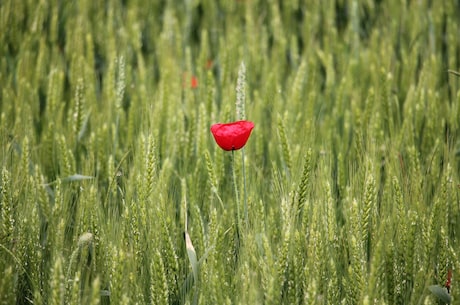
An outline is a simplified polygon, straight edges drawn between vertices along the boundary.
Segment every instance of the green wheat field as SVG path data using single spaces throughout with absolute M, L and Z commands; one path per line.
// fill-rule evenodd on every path
M 105 0 L 1 0 L 0 11 L 0 304 L 102 304 L 451 304 L 460 304 L 460 74 L 460 1 L 304 0 Z M 244 117 L 256 125 L 244 149 L 226 152 L 218 147 L 210 131 L 211 124 L 235 121 Z

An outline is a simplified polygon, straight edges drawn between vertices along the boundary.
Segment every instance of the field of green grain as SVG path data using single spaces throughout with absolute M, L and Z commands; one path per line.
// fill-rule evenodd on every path
M 460 154 L 460 77 L 455 72 L 460 70 L 460 1 L 303 0 L 92 0 L 2 0 L 0 10 L 0 304 L 102 304 L 447 304 L 460 302 Z M 211 124 L 235 121 L 243 117 L 256 125 L 244 149 L 231 152 L 219 149 L 210 131 Z

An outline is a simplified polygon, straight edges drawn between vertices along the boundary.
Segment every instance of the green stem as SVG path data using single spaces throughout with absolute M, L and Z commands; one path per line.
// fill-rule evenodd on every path
M 232 166 L 233 182 L 235 191 L 237 210 L 237 224 L 238 230 L 241 228 L 240 223 L 240 209 L 239 196 L 237 183 L 235 167 L 235 157 L 234 150 L 232 150 Z
M 245 224 L 246 230 L 248 227 L 248 210 L 247 201 L 246 182 L 245 167 L 245 163 L 244 148 L 242 148 L 242 164 L 243 180 L 243 184 L 244 200 L 244 204 L 245 220 Z

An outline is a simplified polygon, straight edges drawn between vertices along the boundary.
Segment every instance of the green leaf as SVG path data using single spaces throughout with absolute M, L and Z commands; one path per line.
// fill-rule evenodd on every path
M 92 176 L 88 176 L 77 174 L 73 174 L 75 175 L 71 175 L 62 179 L 63 182 L 69 182 L 85 180 L 91 179 L 95 178 Z
M 432 285 L 428 287 L 430 288 L 429 289 L 438 299 L 447 304 L 451 304 L 452 298 L 448 293 L 446 288 L 442 287 L 439 285 Z
M 196 284 L 198 281 L 198 264 L 196 252 L 193 245 L 189 235 L 187 231 L 186 230 L 185 235 L 186 249 L 191 265 L 194 278 Z

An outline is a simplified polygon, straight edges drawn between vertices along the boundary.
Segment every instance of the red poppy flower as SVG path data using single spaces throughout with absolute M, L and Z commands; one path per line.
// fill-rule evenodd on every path
M 182 86 L 183 88 L 187 88 L 196 89 L 198 86 L 198 79 L 195 75 L 189 76 L 190 75 L 186 72 L 184 72 L 182 76 Z
M 192 76 L 191 79 L 191 88 L 194 89 L 198 87 L 198 78 L 196 76 Z
M 241 149 L 246 143 L 254 127 L 254 123 L 249 121 L 242 120 L 234 122 L 222 124 L 222 123 L 215 124 L 211 126 L 211 131 L 214 137 L 217 144 L 224 150 L 228 151 Z

